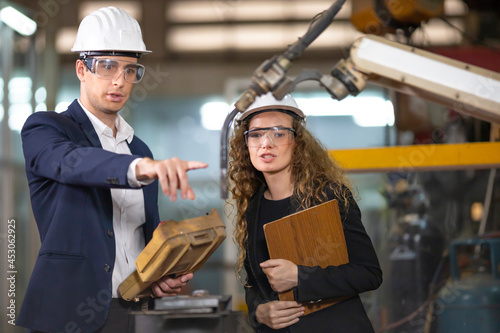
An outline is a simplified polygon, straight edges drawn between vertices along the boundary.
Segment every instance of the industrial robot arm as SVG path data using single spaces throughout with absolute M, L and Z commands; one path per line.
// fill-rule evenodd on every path
M 424 99 L 438 103 L 462 113 L 489 122 L 500 123 L 500 74 L 498 73 L 409 46 L 390 41 L 384 38 L 376 36 L 364 36 L 353 43 L 348 60 L 340 60 L 332 69 L 331 74 L 348 92 L 354 96 L 364 89 L 367 81 L 404 93 L 418 96 Z M 332 96 L 341 100 L 344 96 Z M 338 82 L 334 83 L 337 88 Z
M 252 104 L 256 97 L 271 91 L 280 99 L 289 91 L 293 91 L 285 87 L 290 87 L 292 82 L 286 77 L 286 72 L 290 68 L 292 61 L 300 57 L 303 52 L 331 23 L 346 1 L 347 0 L 337 0 L 326 10 L 315 17 L 312 22 L 307 32 L 293 44 L 289 46 L 283 54 L 275 56 L 265 61 L 257 68 L 253 74 L 252 80 L 248 88 L 235 104 L 235 108 L 226 118 L 221 131 L 220 168 L 220 176 L 221 182 L 220 186 L 222 199 L 226 199 L 228 194 L 228 179 L 227 175 L 228 165 L 228 156 L 227 147 L 229 131 L 233 120 L 238 113 L 244 111 Z M 278 91 L 282 91 L 284 95 L 279 95 Z

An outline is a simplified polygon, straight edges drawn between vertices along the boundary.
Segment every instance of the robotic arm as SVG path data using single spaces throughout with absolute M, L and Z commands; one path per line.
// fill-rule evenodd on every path
M 410 95 L 414 95 L 430 101 L 438 103 L 462 113 L 485 121 L 500 124 L 500 74 L 495 72 L 442 56 L 410 46 L 390 41 L 382 37 L 367 35 L 354 42 L 350 50 L 350 57 L 339 61 L 332 69 L 329 75 L 322 75 L 319 71 L 307 69 L 303 71 L 292 81 L 286 81 L 274 90 L 274 94 L 278 97 L 292 91 L 298 83 L 308 80 L 315 80 L 331 94 L 332 98 L 341 100 L 348 95 L 356 96 L 365 89 L 367 81 Z
M 293 44 L 288 47 L 284 53 L 265 61 L 255 70 L 249 87 L 243 94 L 235 104 L 235 108 L 226 118 L 221 131 L 220 170 L 221 182 L 220 186 L 222 199 L 226 199 L 228 192 L 228 180 L 227 176 L 228 162 L 228 156 L 227 147 L 229 130 L 233 120 L 238 113 L 244 111 L 252 104 L 256 97 L 266 93 L 272 90 L 274 95 L 280 99 L 288 92 L 292 91 L 294 86 L 292 82 L 286 76 L 286 72 L 290 68 L 292 61 L 300 57 L 303 52 L 330 24 L 335 16 L 339 12 L 346 0 L 337 0 L 326 10 L 313 18 L 312 22 L 307 32 Z
M 418 96 L 424 99 L 438 103 L 462 113 L 489 122 L 500 123 L 500 74 L 475 66 L 451 59 L 409 46 L 393 42 L 379 36 L 364 36 L 353 43 L 348 60 L 340 60 L 332 69 L 331 74 L 335 79 L 339 80 L 349 93 L 355 96 L 364 89 L 367 81 L 404 93 Z

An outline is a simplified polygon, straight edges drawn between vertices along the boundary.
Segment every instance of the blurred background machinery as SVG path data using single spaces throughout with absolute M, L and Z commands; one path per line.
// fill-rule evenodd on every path
M 439 291 L 439 295 L 435 303 L 435 307 L 440 308 L 439 319 L 439 332 L 450 332 L 463 333 L 476 331 L 495 332 L 500 330 L 500 284 L 500 238 L 476 238 L 453 241 L 450 245 L 450 260 L 451 280 Z

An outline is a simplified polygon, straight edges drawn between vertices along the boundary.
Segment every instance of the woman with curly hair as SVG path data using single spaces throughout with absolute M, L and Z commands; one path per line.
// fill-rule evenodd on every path
M 258 98 L 239 118 L 230 143 L 230 155 L 229 178 L 232 184 L 230 190 L 237 209 L 235 237 L 239 250 L 237 265 L 238 275 L 244 283 L 250 322 L 257 332 L 337 332 L 356 333 L 373 332 L 373 328 L 358 294 L 378 288 L 382 281 L 382 273 L 373 245 L 362 224 L 360 211 L 352 194 L 349 182 L 341 167 L 330 158 L 322 145 L 304 127 L 305 117 L 290 94 L 278 101 L 269 93 Z M 299 211 L 337 198 L 339 205 L 349 258 L 348 264 L 323 268 L 301 266 L 284 259 L 270 259 L 262 225 Z M 343 301 L 304 316 L 302 303 L 313 302 L 332 297 L 347 297 Z M 278 293 L 293 289 L 295 301 L 279 301 Z M 246 280 L 242 279 L 243 267 L 246 273 Z

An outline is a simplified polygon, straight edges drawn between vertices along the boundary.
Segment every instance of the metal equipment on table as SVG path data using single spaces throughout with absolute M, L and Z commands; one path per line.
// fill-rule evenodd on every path
M 450 245 L 450 267 L 452 280 L 441 290 L 435 307 L 439 310 L 439 333 L 453 333 L 500 332 L 500 238 L 474 239 L 455 241 Z M 459 268 L 465 264 L 467 269 Z
M 231 310 L 232 304 L 230 296 L 209 295 L 205 293 L 197 296 L 191 296 L 183 295 L 171 297 L 166 297 L 155 299 L 155 310 L 133 312 L 135 320 L 135 333 L 161 333 L 165 332 L 172 333 L 182 332 L 199 333 L 211 332 L 218 333 L 238 333 L 253 332 L 253 330 L 248 322 L 247 316 L 244 312 Z

